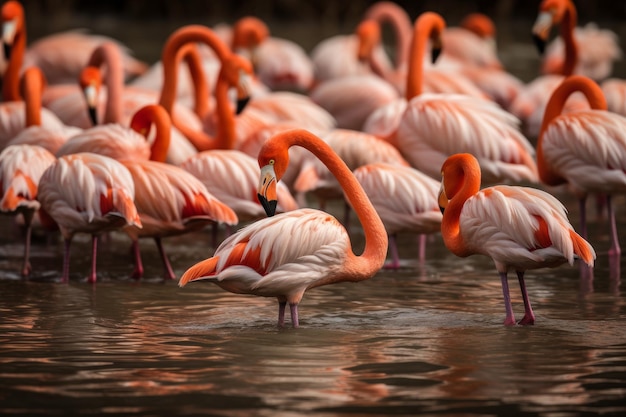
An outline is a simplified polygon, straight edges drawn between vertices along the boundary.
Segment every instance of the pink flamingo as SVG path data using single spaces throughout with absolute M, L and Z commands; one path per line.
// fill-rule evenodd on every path
M 388 242 L 383 223 L 356 179 L 342 160 L 318 137 L 304 130 L 290 130 L 276 135 L 264 144 L 258 158 L 261 169 L 259 196 L 265 207 L 268 215 L 273 215 L 276 205 L 276 184 L 281 178 L 289 163 L 288 148 L 295 145 L 304 147 L 324 161 L 340 182 L 363 227 L 365 235 L 365 247 L 360 257 L 354 254 L 348 234 L 338 221 L 327 213 L 307 208 L 284 213 L 255 222 L 224 240 L 212 257 L 189 268 L 178 281 L 180 286 L 200 280 L 207 280 L 230 292 L 277 298 L 279 303 L 278 326 L 284 326 L 285 306 L 289 303 L 293 327 L 299 327 L 298 305 L 306 291 L 318 286 L 347 281 L 356 282 L 371 278 L 383 265 L 387 252 Z
M 150 160 L 125 158 L 120 161 L 130 172 L 135 184 L 135 202 L 141 221 L 142 228 L 131 224 L 123 229 L 132 238 L 135 257 L 135 269 L 132 276 L 139 279 L 143 274 L 143 266 L 139 249 L 138 239 L 149 237 L 154 239 L 162 259 L 166 279 L 175 279 L 174 273 L 162 243 L 162 238 L 192 232 L 214 223 L 236 224 L 238 220 L 235 212 L 222 202 L 215 198 L 198 179 L 180 167 L 165 163 L 165 151 L 151 153 Z M 169 115 L 160 105 L 149 105 L 140 109 L 131 120 L 131 129 L 146 135 L 150 131 L 151 125 L 155 125 L 157 138 L 165 149 L 169 146 L 169 137 L 171 130 Z
M 406 97 L 378 110 L 368 118 L 365 130 L 389 141 L 396 146 L 412 166 L 434 178 L 439 178 L 441 165 L 447 157 L 455 153 L 464 152 L 472 153 L 479 159 L 483 173 L 483 180 L 488 183 L 515 181 L 538 181 L 536 164 L 534 160 L 534 149 L 519 130 L 519 120 L 491 101 L 460 94 L 434 94 L 422 93 L 423 81 L 423 61 L 428 39 L 435 45 L 441 45 L 440 35 L 445 27 L 445 22 L 441 16 L 432 12 L 426 12 L 417 18 L 414 28 L 414 38 L 406 90 Z M 432 54 L 439 54 L 436 48 Z
M 360 167 L 354 170 L 354 174 L 366 193 L 383 222 L 389 238 L 389 249 L 393 259 L 385 264 L 385 268 L 396 269 L 400 267 L 400 263 L 396 241 L 397 234 L 403 232 L 411 232 L 420 234 L 419 251 L 419 259 L 423 262 L 425 258 L 426 235 L 440 232 L 442 216 L 437 201 L 440 183 L 438 181 L 409 166 L 397 165 L 386 163 L 372 163 Z
M 20 274 L 25 277 L 31 274 L 30 253 L 30 242 L 33 218 L 41 206 L 37 200 L 39 180 L 46 169 L 55 162 L 55 157 L 47 150 L 40 146 L 23 144 L 24 145 L 12 145 L 5 148 L 0 154 L 0 212 L 13 215 L 22 214 L 26 231 L 25 238 L 23 262 Z
M 92 264 L 88 282 L 95 283 L 97 279 L 96 270 L 96 261 L 98 234 L 128 225 L 141 226 L 141 221 L 134 203 L 135 188 L 133 180 L 127 168 L 119 162 L 106 156 L 87 152 L 61 156 L 43 173 L 39 183 L 38 199 L 42 207 L 58 225 L 65 242 L 62 281 L 69 282 L 70 247 L 73 236 L 77 233 L 88 233 L 92 235 Z
M 611 231 L 610 255 L 618 255 L 622 252 L 619 243 L 611 194 L 626 192 L 626 117 L 607 111 L 607 104 L 601 88 L 591 79 L 581 76 L 568 76 L 553 93 L 547 106 L 537 144 L 537 160 L 541 182 L 553 186 L 567 183 L 571 191 L 578 197 L 580 206 L 580 224 L 583 237 L 587 235 L 585 202 L 588 193 L 605 193 Z M 563 113 L 564 104 L 570 95 L 576 92 L 582 92 L 592 109 L 578 112 Z
M 547 267 L 555 267 L 567 262 L 572 266 L 576 256 L 588 265 L 593 266 L 596 255 L 592 246 L 575 232 L 567 217 L 565 207 L 554 196 L 535 188 L 515 186 L 494 186 L 480 190 L 481 170 L 477 159 L 470 154 L 456 154 L 449 157 L 442 166 L 441 192 L 438 200 L 443 212 L 441 231 L 446 247 L 457 256 L 466 257 L 475 254 L 485 255 L 493 259 L 501 281 L 506 312 L 505 325 L 512 325 L 516 323 L 510 299 L 507 275 L 508 270 L 516 270 L 524 302 L 525 314 L 518 324 L 533 325 L 535 318 L 525 285 L 524 274 L 526 270 Z

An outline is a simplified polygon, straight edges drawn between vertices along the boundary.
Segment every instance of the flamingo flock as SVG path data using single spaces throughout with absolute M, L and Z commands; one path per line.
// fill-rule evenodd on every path
M 397 245 L 398 233 L 419 235 L 418 261 L 428 261 L 427 239 L 441 239 L 447 249 L 459 258 L 479 254 L 493 259 L 502 289 L 506 326 L 535 324 L 535 317 L 525 283 L 525 271 L 579 262 L 581 270 L 591 271 L 598 254 L 588 236 L 586 201 L 589 194 L 606 197 L 610 239 L 609 258 L 621 256 L 613 195 L 626 193 L 626 81 L 612 74 L 613 62 L 622 55 L 613 33 L 593 25 L 577 27 L 577 10 L 572 0 L 541 0 L 535 24 L 530 29 L 543 60 L 536 79 L 526 84 L 507 70 L 498 57 L 495 23 L 482 13 L 471 13 L 455 28 L 433 10 L 412 17 L 397 3 L 382 0 L 369 6 L 352 33 L 325 38 L 309 52 L 290 39 L 274 37 L 268 24 L 251 15 L 225 26 L 186 25 L 173 31 L 163 45 L 161 60 L 150 66 L 132 57 L 127 48 L 113 39 L 81 32 L 57 33 L 28 44 L 24 6 L 12 0 L 1 5 L 4 52 L 0 109 L 0 212 L 14 216 L 26 229 L 20 273 L 25 280 L 39 271 L 30 260 L 30 235 L 33 227 L 63 239 L 62 283 L 72 280 L 70 250 L 76 233 L 92 236 L 90 283 L 98 282 L 98 240 L 110 233 L 126 234 L 133 258 L 128 277 L 139 280 L 145 274 L 138 241 L 147 237 L 155 241 L 163 263 L 164 280 L 177 280 L 181 288 L 206 280 L 229 292 L 275 298 L 278 303 L 278 326 L 285 326 L 287 305 L 293 327 L 300 326 L 299 304 L 308 290 L 325 285 L 371 279 L 382 269 L 403 269 Z M 208 232 L 213 230 L 213 255 L 189 266 L 179 278 L 171 265 L 163 243 L 169 236 Z M 516 271 L 524 306 L 524 317 L 516 322 L 508 281 L 509 271 Z M 579 202 L 580 218 L 572 224 L 560 196 L 570 192 Z M 383 26 L 391 25 L 395 39 L 393 61 L 383 47 Z M 340 221 L 328 212 L 327 200 L 342 201 L 346 209 Z M 355 254 L 352 234 L 364 233 L 364 249 Z M 553 26 L 560 28 L 559 40 L 546 47 Z M 226 231 L 220 242 L 216 231 L 221 227 Z

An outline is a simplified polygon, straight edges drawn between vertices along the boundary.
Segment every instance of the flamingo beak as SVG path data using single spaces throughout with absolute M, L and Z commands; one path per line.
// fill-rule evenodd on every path
M 549 34 L 553 21 L 553 13 L 549 11 L 545 11 L 540 13 L 537 18 L 533 26 L 532 30 L 533 40 L 540 54 L 543 55 L 545 51 L 545 48 Z
M 273 165 L 269 164 L 261 168 L 260 180 L 258 190 L 258 198 L 268 217 L 275 215 L 277 204 L 277 198 L 276 187 L 277 181 Z
M 249 75 L 242 71 L 240 75 L 239 81 L 237 89 L 237 96 L 236 113 L 237 115 L 241 114 L 250 100 L 250 79 Z
M 10 20 L 3 23 L 2 37 L 4 54 L 4 59 L 8 61 L 10 57 L 12 49 L 13 44 L 15 40 L 15 36 L 17 27 L 17 23 L 16 20 Z
M 87 104 L 89 116 L 90 120 L 95 127 L 98 123 L 97 110 L 97 105 L 98 91 L 97 87 L 93 85 L 88 85 L 90 86 L 85 87 L 83 91 Z
M 442 182 L 441 187 L 440 189 L 438 198 L 438 202 L 440 209 L 441 213 L 444 214 L 445 209 L 447 206 L 449 202 L 443 185 L 443 179 Z

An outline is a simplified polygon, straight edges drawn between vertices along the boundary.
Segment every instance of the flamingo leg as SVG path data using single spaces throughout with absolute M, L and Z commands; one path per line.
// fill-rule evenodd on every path
M 88 282 L 91 283 L 95 283 L 97 279 L 96 273 L 97 251 L 97 246 L 98 238 L 96 234 L 92 235 L 92 259 L 91 272 L 89 277 L 88 278 Z
M 65 283 L 69 282 L 69 273 L 70 253 L 70 249 L 72 237 L 69 237 L 64 239 L 64 256 L 63 265 L 62 282 Z
M 504 325 L 510 326 L 511 325 L 515 325 L 516 323 L 511 303 L 510 295 L 507 277 L 507 272 L 499 272 L 502 288 L 506 314 Z
M 154 239 L 160 254 L 163 264 L 165 272 L 165 279 L 171 279 L 171 280 L 175 279 L 175 275 L 171 266 L 170 262 L 162 244 L 162 241 L 160 237 L 155 237 Z
M 611 195 L 607 195 L 606 200 L 607 210 L 610 223 L 611 244 L 608 252 L 609 256 L 615 257 L 619 257 L 621 253 L 621 248 L 619 242 L 618 233 L 616 223 L 615 213 Z
M 285 316 L 286 301 L 279 301 L 279 305 L 278 322 L 278 327 L 282 327 L 284 326 Z
M 524 271 L 517 271 L 517 275 L 523 299 L 525 310 L 525 314 L 518 324 L 523 325 L 530 325 L 534 324 L 535 320 L 535 316 L 532 309 L 530 302 L 525 284 L 524 277 Z
M 25 244 L 24 249 L 24 255 L 22 269 L 21 271 L 22 277 L 26 277 L 30 275 L 32 268 L 30 262 L 30 252 L 32 229 L 32 220 L 34 215 L 34 211 L 28 210 L 23 212 L 23 216 L 26 228 Z
M 299 326 L 298 308 L 298 304 L 296 303 L 289 303 L 292 321 L 292 324 L 293 328 L 298 328 Z
M 391 235 L 388 235 L 389 241 L 389 250 L 392 256 L 392 260 L 384 264 L 384 269 L 399 269 L 399 256 L 397 246 L 395 233 Z
M 425 234 L 420 234 L 419 239 L 419 258 L 421 264 L 425 261 L 425 254 L 427 239 L 427 235 Z
M 132 245 L 132 249 L 134 257 L 135 262 L 135 266 L 133 271 L 131 275 L 132 278 L 138 279 L 142 277 L 144 272 L 144 269 L 141 256 L 138 240 L 133 240 Z

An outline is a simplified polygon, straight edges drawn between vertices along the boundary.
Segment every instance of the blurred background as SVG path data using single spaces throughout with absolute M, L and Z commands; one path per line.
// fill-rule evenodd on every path
M 326 0 L 234 0 L 221 2 L 204 0 L 107 0 L 95 2 L 91 0 L 23 0 L 28 28 L 29 43 L 43 36 L 58 31 L 76 28 L 86 29 L 92 33 L 111 36 L 125 43 L 139 59 L 152 63 L 159 59 L 161 47 L 170 33 L 184 24 L 196 23 L 211 26 L 221 23 L 231 24 L 237 19 L 245 15 L 256 15 L 267 22 L 274 36 L 287 38 L 299 42 L 308 52 L 324 38 L 341 33 L 350 33 L 374 0 L 354 0 L 348 1 Z M 536 16 L 540 0 L 487 0 L 477 1 L 455 0 L 435 0 L 417 1 L 399 0 L 395 2 L 404 7 L 413 19 L 423 12 L 429 10 L 441 13 L 450 25 L 457 25 L 466 14 L 476 11 L 484 13 L 493 18 L 497 26 L 497 37 L 503 64 L 507 64 L 507 46 L 528 47 L 528 60 L 538 60 L 530 36 L 530 28 Z M 601 27 L 616 31 L 623 49 L 626 41 L 626 2 L 609 0 L 576 0 L 579 26 L 594 21 Z M 615 76 L 626 77 L 623 61 L 615 67 Z M 523 70 L 520 75 L 523 79 L 532 76 L 525 77 Z M 529 61 L 529 65 L 535 66 L 535 61 Z

